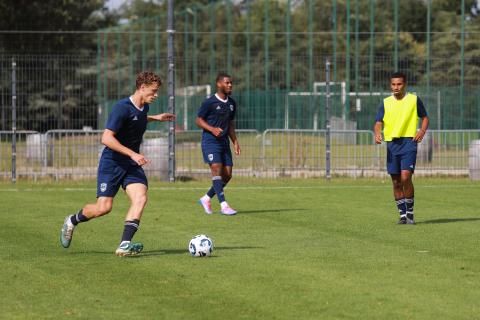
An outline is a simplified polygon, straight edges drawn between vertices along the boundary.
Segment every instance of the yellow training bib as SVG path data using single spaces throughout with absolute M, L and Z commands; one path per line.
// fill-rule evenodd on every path
M 384 127 L 384 133 L 385 141 L 391 141 L 395 138 L 408 137 L 415 137 L 418 125 L 417 100 L 417 96 L 409 93 L 407 93 L 401 100 L 397 100 L 393 95 L 384 99 L 384 115 L 383 119 Z

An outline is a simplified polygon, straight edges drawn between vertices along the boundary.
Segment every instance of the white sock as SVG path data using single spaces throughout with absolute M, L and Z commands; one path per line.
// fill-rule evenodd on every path
M 228 207 L 228 205 L 226 201 L 220 203 L 222 209 L 226 207 Z
M 122 241 L 119 246 L 120 247 L 121 247 L 126 244 L 128 244 L 132 241 Z
M 206 194 L 201 198 L 204 200 L 211 200 L 211 198 Z

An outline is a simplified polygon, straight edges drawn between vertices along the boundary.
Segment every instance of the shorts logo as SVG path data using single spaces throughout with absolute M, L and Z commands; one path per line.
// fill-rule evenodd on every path
M 213 154 L 208 154 L 208 159 L 209 161 L 213 161 Z
M 105 192 L 107 188 L 107 183 L 101 183 L 100 187 L 100 191 L 103 192 Z
M 233 105 L 230 104 L 230 109 L 232 112 L 234 108 Z

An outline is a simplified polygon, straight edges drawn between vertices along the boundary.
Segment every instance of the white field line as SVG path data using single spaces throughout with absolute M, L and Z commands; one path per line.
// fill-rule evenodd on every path
M 355 185 L 333 186 L 324 185 L 322 186 L 262 186 L 254 187 L 256 186 L 240 187 L 228 186 L 228 190 L 263 190 L 267 191 L 272 190 L 295 189 L 348 189 L 383 189 L 391 186 L 387 183 L 376 186 L 359 186 Z M 68 192 L 87 191 L 94 191 L 97 189 L 92 187 L 93 188 L 6 188 L 4 189 L 0 188 L 0 192 L 53 192 L 64 191 Z M 149 191 L 187 191 L 204 190 L 210 186 L 206 184 L 204 187 L 150 187 Z M 455 187 L 456 188 L 471 188 L 480 187 L 475 185 L 416 185 L 415 188 L 435 188 L 442 189 Z

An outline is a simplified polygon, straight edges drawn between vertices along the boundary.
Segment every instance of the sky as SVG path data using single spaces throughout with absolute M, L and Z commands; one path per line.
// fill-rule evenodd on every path
M 106 3 L 107 7 L 112 10 L 117 9 L 123 4 L 129 0 L 108 0 Z

